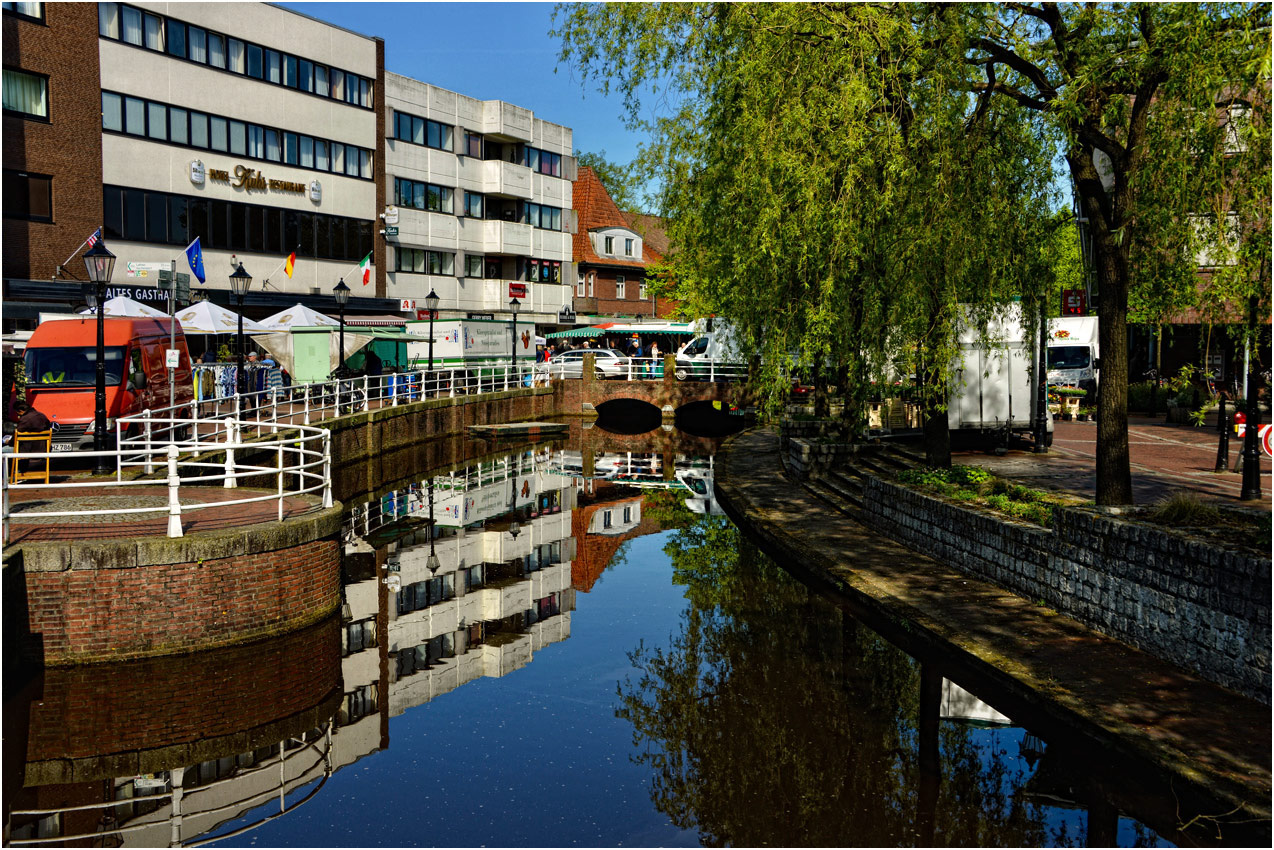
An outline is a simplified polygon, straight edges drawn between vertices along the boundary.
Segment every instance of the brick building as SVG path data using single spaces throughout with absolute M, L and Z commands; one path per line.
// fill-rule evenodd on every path
M 573 199 L 579 226 L 574 237 L 573 252 L 578 268 L 574 304 L 576 313 L 608 317 L 634 317 L 666 318 L 672 314 L 675 304 L 657 299 L 648 292 L 646 281 L 647 267 L 663 261 L 665 254 L 655 244 L 666 240 L 661 227 L 652 226 L 656 218 L 621 212 L 591 167 L 580 167 L 574 186 Z

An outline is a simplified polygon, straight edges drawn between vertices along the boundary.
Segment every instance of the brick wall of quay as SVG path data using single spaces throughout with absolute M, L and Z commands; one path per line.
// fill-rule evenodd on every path
M 975 511 L 871 477 L 864 492 L 864 519 L 869 525 L 910 547 L 1046 605 L 1097 630 L 1191 670 L 1211 680 L 1269 705 L 1271 692 L 1271 560 L 1201 543 L 1183 534 L 1083 508 L 1054 508 L 1052 530 Z
M 268 524 L 225 533 L 169 540 L 71 542 L 30 545 L 22 550 L 20 597 L 13 603 L 25 625 L 19 638 L 23 658 L 49 667 L 175 654 L 238 644 L 285 633 L 317 622 L 339 608 L 340 545 L 334 534 L 339 524 L 339 509 L 326 511 L 318 520 Z

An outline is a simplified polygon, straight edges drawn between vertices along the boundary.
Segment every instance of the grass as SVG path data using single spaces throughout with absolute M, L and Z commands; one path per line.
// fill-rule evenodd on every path
M 1268 556 L 1270 551 L 1271 527 L 1271 515 L 1265 511 L 1255 514 L 1219 510 L 1215 505 L 1202 501 L 1193 493 L 1179 492 L 1160 500 L 1154 508 L 1142 517 L 1147 522 L 1180 530 L 1214 543 L 1244 550 L 1260 556 Z
M 1218 524 L 1222 519 L 1222 513 L 1211 505 L 1204 503 L 1193 493 L 1179 492 L 1160 500 L 1148 518 L 1152 521 L 1163 525 L 1180 526 L 1208 526 Z
M 898 483 L 959 501 L 986 507 L 1014 518 L 1031 522 L 1044 527 L 1051 526 L 1053 505 L 1070 504 L 1072 500 L 1067 497 L 1029 488 L 1007 481 L 980 467 L 955 465 L 950 468 L 923 468 L 901 471 L 897 477 Z

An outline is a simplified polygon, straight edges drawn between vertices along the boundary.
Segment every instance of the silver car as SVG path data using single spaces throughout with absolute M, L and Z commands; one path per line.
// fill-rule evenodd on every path
M 595 355 L 595 373 L 598 378 L 628 378 L 632 359 L 608 349 L 576 349 L 554 356 L 548 364 L 551 377 L 572 378 L 581 378 L 583 374 L 583 363 L 584 355 L 590 353 Z

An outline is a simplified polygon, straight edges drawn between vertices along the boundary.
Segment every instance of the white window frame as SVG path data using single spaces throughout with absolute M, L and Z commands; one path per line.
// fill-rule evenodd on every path
M 604 236 L 604 253 L 608 255 L 614 255 L 614 236 Z
M 626 278 L 622 275 L 616 275 L 616 299 L 626 299 Z
M 647 281 L 643 278 L 639 284 L 639 300 L 648 300 L 648 288 Z
M 633 256 L 634 244 L 634 239 L 630 238 L 625 238 L 625 255 L 630 257 Z

